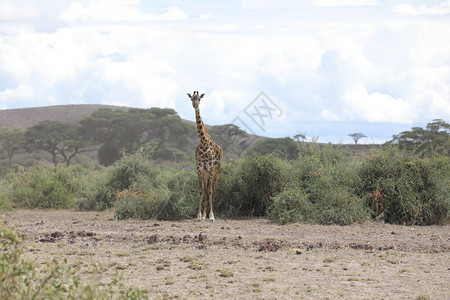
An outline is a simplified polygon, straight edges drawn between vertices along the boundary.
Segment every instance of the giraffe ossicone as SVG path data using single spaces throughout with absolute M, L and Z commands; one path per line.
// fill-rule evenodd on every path
M 197 129 L 200 142 L 195 151 L 196 164 L 199 186 L 199 207 L 197 216 L 198 220 L 206 220 L 207 204 L 207 199 L 209 199 L 209 208 L 210 206 L 209 219 L 214 222 L 214 211 L 213 213 L 214 204 L 213 200 L 217 179 L 220 169 L 222 156 L 223 156 L 221 147 L 214 142 L 209 134 L 207 129 L 202 120 L 199 108 L 200 100 L 204 97 L 204 93 L 200 95 L 198 91 L 194 91 L 192 95 L 188 93 L 187 94 L 190 99 L 195 110 L 196 122 Z

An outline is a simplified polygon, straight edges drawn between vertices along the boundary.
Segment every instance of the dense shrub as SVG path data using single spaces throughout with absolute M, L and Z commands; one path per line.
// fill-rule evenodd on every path
M 345 155 L 342 150 L 329 145 L 321 148 L 313 145 L 301 147 L 299 158 L 291 163 L 289 169 L 289 180 L 287 189 L 274 198 L 274 202 L 268 212 L 268 217 L 281 224 L 304 221 L 325 224 L 335 224 L 344 225 L 368 220 L 368 213 L 364 202 L 359 199 L 354 193 L 355 185 L 358 181 L 357 174 L 358 165 L 351 163 L 349 156 Z
M 155 183 L 148 182 L 153 178 L 142 176 L 128 189 L 123 190 L 117 193 L 117 200 L 114 205 L 115 209 L 115 215 L 117 219 L 135 218 L 148 219 L 155 218 L 159 220 L 179 220 L 194 216 L 198 203 L 198 195 L 196 174 L 194 172 L 182 169 L 167 168 L 160 170 L 158 177 L 158 186 L 154 187 Z
M 137 153 L 138 154 L 130 155 L 126 156 L 114 164 L 109 177 L 108 181 L 105 185 L 113 187 L 118 190 L 122 190 L 127 189 L 133 184 L 139 180 L 148 180 L 146 181 L 152 185 L 150 186 L 156 187 L 159 185 L 158 176 L 160 173 L 160 168 L 156 165 L 152 163 L 141 154 Z
M 9 196 L 10 194 L 10 184 L 7 180 L 1 179 L 0 180 L 0 210 L 9 210 L 13 208 L 13 205 L 11 200 Z
M 141 153 L 126 156 L 109 167 L 104 169 L 102 176 L 98 180 L 95 188 L 90 195 L 81 198 L 77 200 L 77 210 L 102 210 L 107 209 L 113 206 L 117 199 L 117 194 L 122 191 L 126 190 L 140 181 L 140 186 L 145 186 L 148 188 L 158 188 L 161 184 L 160 176 L 161 172 L 160 168 L 147 160 Z
M 282 224 L 285 224 L 297 222 L 306 222 L 311 220 L 314 210 L 313 204 L 309 200 L 309 195 L 303 190 L 298 188 L 296 189 L 288 189 L 282 192 L 278 195 L 273 198 L 273 203 L 268 210 L 267 217 L 270 219 Z
M 333 189 L 327 190 L 323 197 L 318 202 L 312 202 L 307 192 L 299 187 L 294 189 L 287 189 L 275 197 L 272 205 L 269 209 L 267 214 L 268 218 L 278 223 L 285 224 L 296 222 L 309 222 L 323 224 L 327 225 L 331 224 L 346 225 L 358 222 L 367 221 L 369 216 L 364 202 L 344 189 Z
M 359 223 L 368 220 L 369 216 L 367 210 L 367 208 L 362 200 L 357 197 L 343 188 L 335 187 L 337 188 L 329 190 L 325 197 L 315 204 L 315 211 L 313 214 L 316 223 L 327 225 L 333 224 L 344 225 L 348 225 L 354 223 Z
M 68 265 L 66 261 L 60 262 L 53 260 L 42 267 L 37 266 L 31 262 L 27 261 L 22 257 L 24 252 L 19 239 L 15 233 L 6 227 L 4 221 L 0 219 L 0 299 L 10 300 L 11 299 L 146 299 L 144 292 L 119 285 L 117 279 L 112 280 L 109 284 L 104 284 L 93 280 L 83 281 L 74 268 Z
M 79 178 L 85 176 L 88 171 L 84 168 L 79 166 L 71 167 L 57 167 L 35 166 L 25 171 L 21 171 L 9 174 L 5 179 L 8 183 L 10 187 L 6 195 L 14 207 L 33 208 L 67 208 L 72 207 L 75 196 L 83 191 L 83 185 Z
M 422 159 L 402 151 L 390 149 L 368 156 L 360 171 L 361 183 L 359 193 L 366 201 L 374 216 L 382 217 L 386 222 L 397 224 L 418 225 L 441 224 L 448 221 L 450 205 L 450 176 L 449 167 L 450 161 L 447 157 Z
M 218 179 L 215 195 L 214 211 L 217 217 L 265 216 L 279 223 L 302 222 L 311 222 L 323 224 L 349 224 L 373 218 L 396 224 L 442 224 L 448 222 L 450 207 L 450 157 L 434 155 L 424 158 L 394 148 L 373 152 L 365 158 L 357 159 L 338 146 L 322 146 L 302 144 L 299 148 L 298 159 L 286 161 L 273 154 L 262 155 L 257 153 L 223 164 Z M 93 170 L 78 166 L 72 167 L 56 167 L 35 166 L 25 170 L 19 169 L 6 175 L 0 182 L 0 209 L 19 207 L 38 208 L 64 208 L 75 207 L 80 210 L 101 210 L 114 207 L 116 218 L 121 219 L 131 218 L 173 220 L 195 217 L 198 207 L 198 180 L 194 165 L 161 166 L 150 163 L 141 152 L 123 158 L 110 167 Z
M 247 158 L 240 159 L 230 164 L 225 164 L 218 180 L 218 185 L 216 199 L 219 214 L 225 214 L 229 216 L 264 216 L 268 207 L 272 204 L 273 197 L 282 191 L 285 185 L 287 177 L 287 163 L 273 154 L 261 155 L 256 153 Z
M 118 193 L 117 198 L 115 205 L 115 218 L 120 219 L 118 220 L 132 218 L 148 219 L 155 218 L 158 213 L 158 202 L 161 197 L 168 196 L 161 191 L 156 192 L 152 193 L 146 192 L 138 188 L 139 187 L 132 186 L 129 190 L 125 190 Z

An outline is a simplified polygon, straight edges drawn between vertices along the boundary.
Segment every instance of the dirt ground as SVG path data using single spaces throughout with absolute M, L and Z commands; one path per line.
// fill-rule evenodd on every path
M 145 290 L 151 299 L 206 299 L 210 298 L 223 299 L 450 299 L 450 226 L 396 226 L 379 223 L 368 223 L 349 226 L 327 226 L 303 224 L 277 225 L 263 219 L 241 220 L 230 220 L 218 219 L 214 223 L 191 220 L 175 222 L 129 220 L 125 221 L 114 220 L 112 212 L 88 212 L 37 210 L 19 210 L 4 213 L 6 219 L 22 238 L 27 249 L 26 258 L 39 263 L 48 262 L 52 257 L 67 258 L 68 262 L 78 267 L 84 276 L 106 281 L 115 276 L 121 277 L 125 285 Z

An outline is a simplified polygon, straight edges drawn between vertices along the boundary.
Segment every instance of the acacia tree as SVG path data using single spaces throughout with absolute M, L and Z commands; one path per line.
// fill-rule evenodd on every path
M 92 151 L 92 149 L 88 149 L 85 147 L 92 145 L 91 141 L 82 131 L 79 125 L 71 123 L 65 123 L 58 121 L 43 121 L 25 131 L 25 143 L 27 151 L 44 151 L 49 153 L 52 157 L 52 161 L 56 167 L 60 161 L 68 166 L 69 166 L 73 157 L 83 152 Z
M 22 128 L 15 126 L 13 127 L 4 127 L 0 129 L 0 149 L 6 153 L 8 158 L 8 166 L 11 166 L 13 157 L 23 146 L 23 138 L 25 130 Z
M 348 136 L 352 137 L 355 143 L 356 145 L 360 139 L 366 137 L 368 137 L 362 133 L 354 133 L 352 134 L 348 134 Z
M 233 158 L 239 157 L 240 154 L 254 142 L 254 136 L 251 136 L 234 124 L 225 124 L 223 125 L 219 125 L 213 126 L 208 129 L 209 133 L 212 137 L 222 148 L 226 160 Z
M 99 161 L 103 164 L 107 165 L 112 163 L 120 157 L 120 151 L 127 153 L 134 153 L 145 144 L 151 157 L 156 158 L 167 156 L 169 159 L 176 146 L 179 148 L 186 144 L 186 135 L 189 130 L 189 125 L 182 121 L 181 119 L 173 109 L 150 108 L 152 109 L 131 109 L 127 111 L 121 110 L 101 109 L 84 118 L 80 122 L 82 129 L 85 134 L 89 135 L 96 141 L 102 145 L 99 151 Z
M 388 143 L 396 144 L 405 149 L 411 150 L 415 150 L 422 153 L 424 155 L 428 152 L 435 152 L 449 155 L 450 143 L 450 124 L 441 119 L 436 119 L 429 123 L 428 123 L 425 129 L 421 127 L 414 127 L 409 131 L 404 131 L 397 135 L 394 135 L 392 140 Z

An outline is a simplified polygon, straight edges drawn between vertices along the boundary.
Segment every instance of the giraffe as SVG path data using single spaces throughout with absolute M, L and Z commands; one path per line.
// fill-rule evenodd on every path
M 209 204 L 210 208 L 209 219 L 214 223 L 213 202 L 213 196 L 216 184 L 218 174 L 220 170 L 222 155 L 222 148 L 212 140 L 205 125 L 204 125 L 200 115 L 199 104 L 205 94 L 199 95 L 198 91 L 194 91 L 193 95 L 187 94 L 190 99 L 195 110 L 197 130 L 200 141 L 199 145 L 196 147 L 195 154 L 196 164 L 199 186 L 199 206 L 197 218 L 199 220 L 206 220 L 207 202 L 207 196 L 209 199 Z M 202 201 L 203 203 L 203 214 L 202 211 Z

